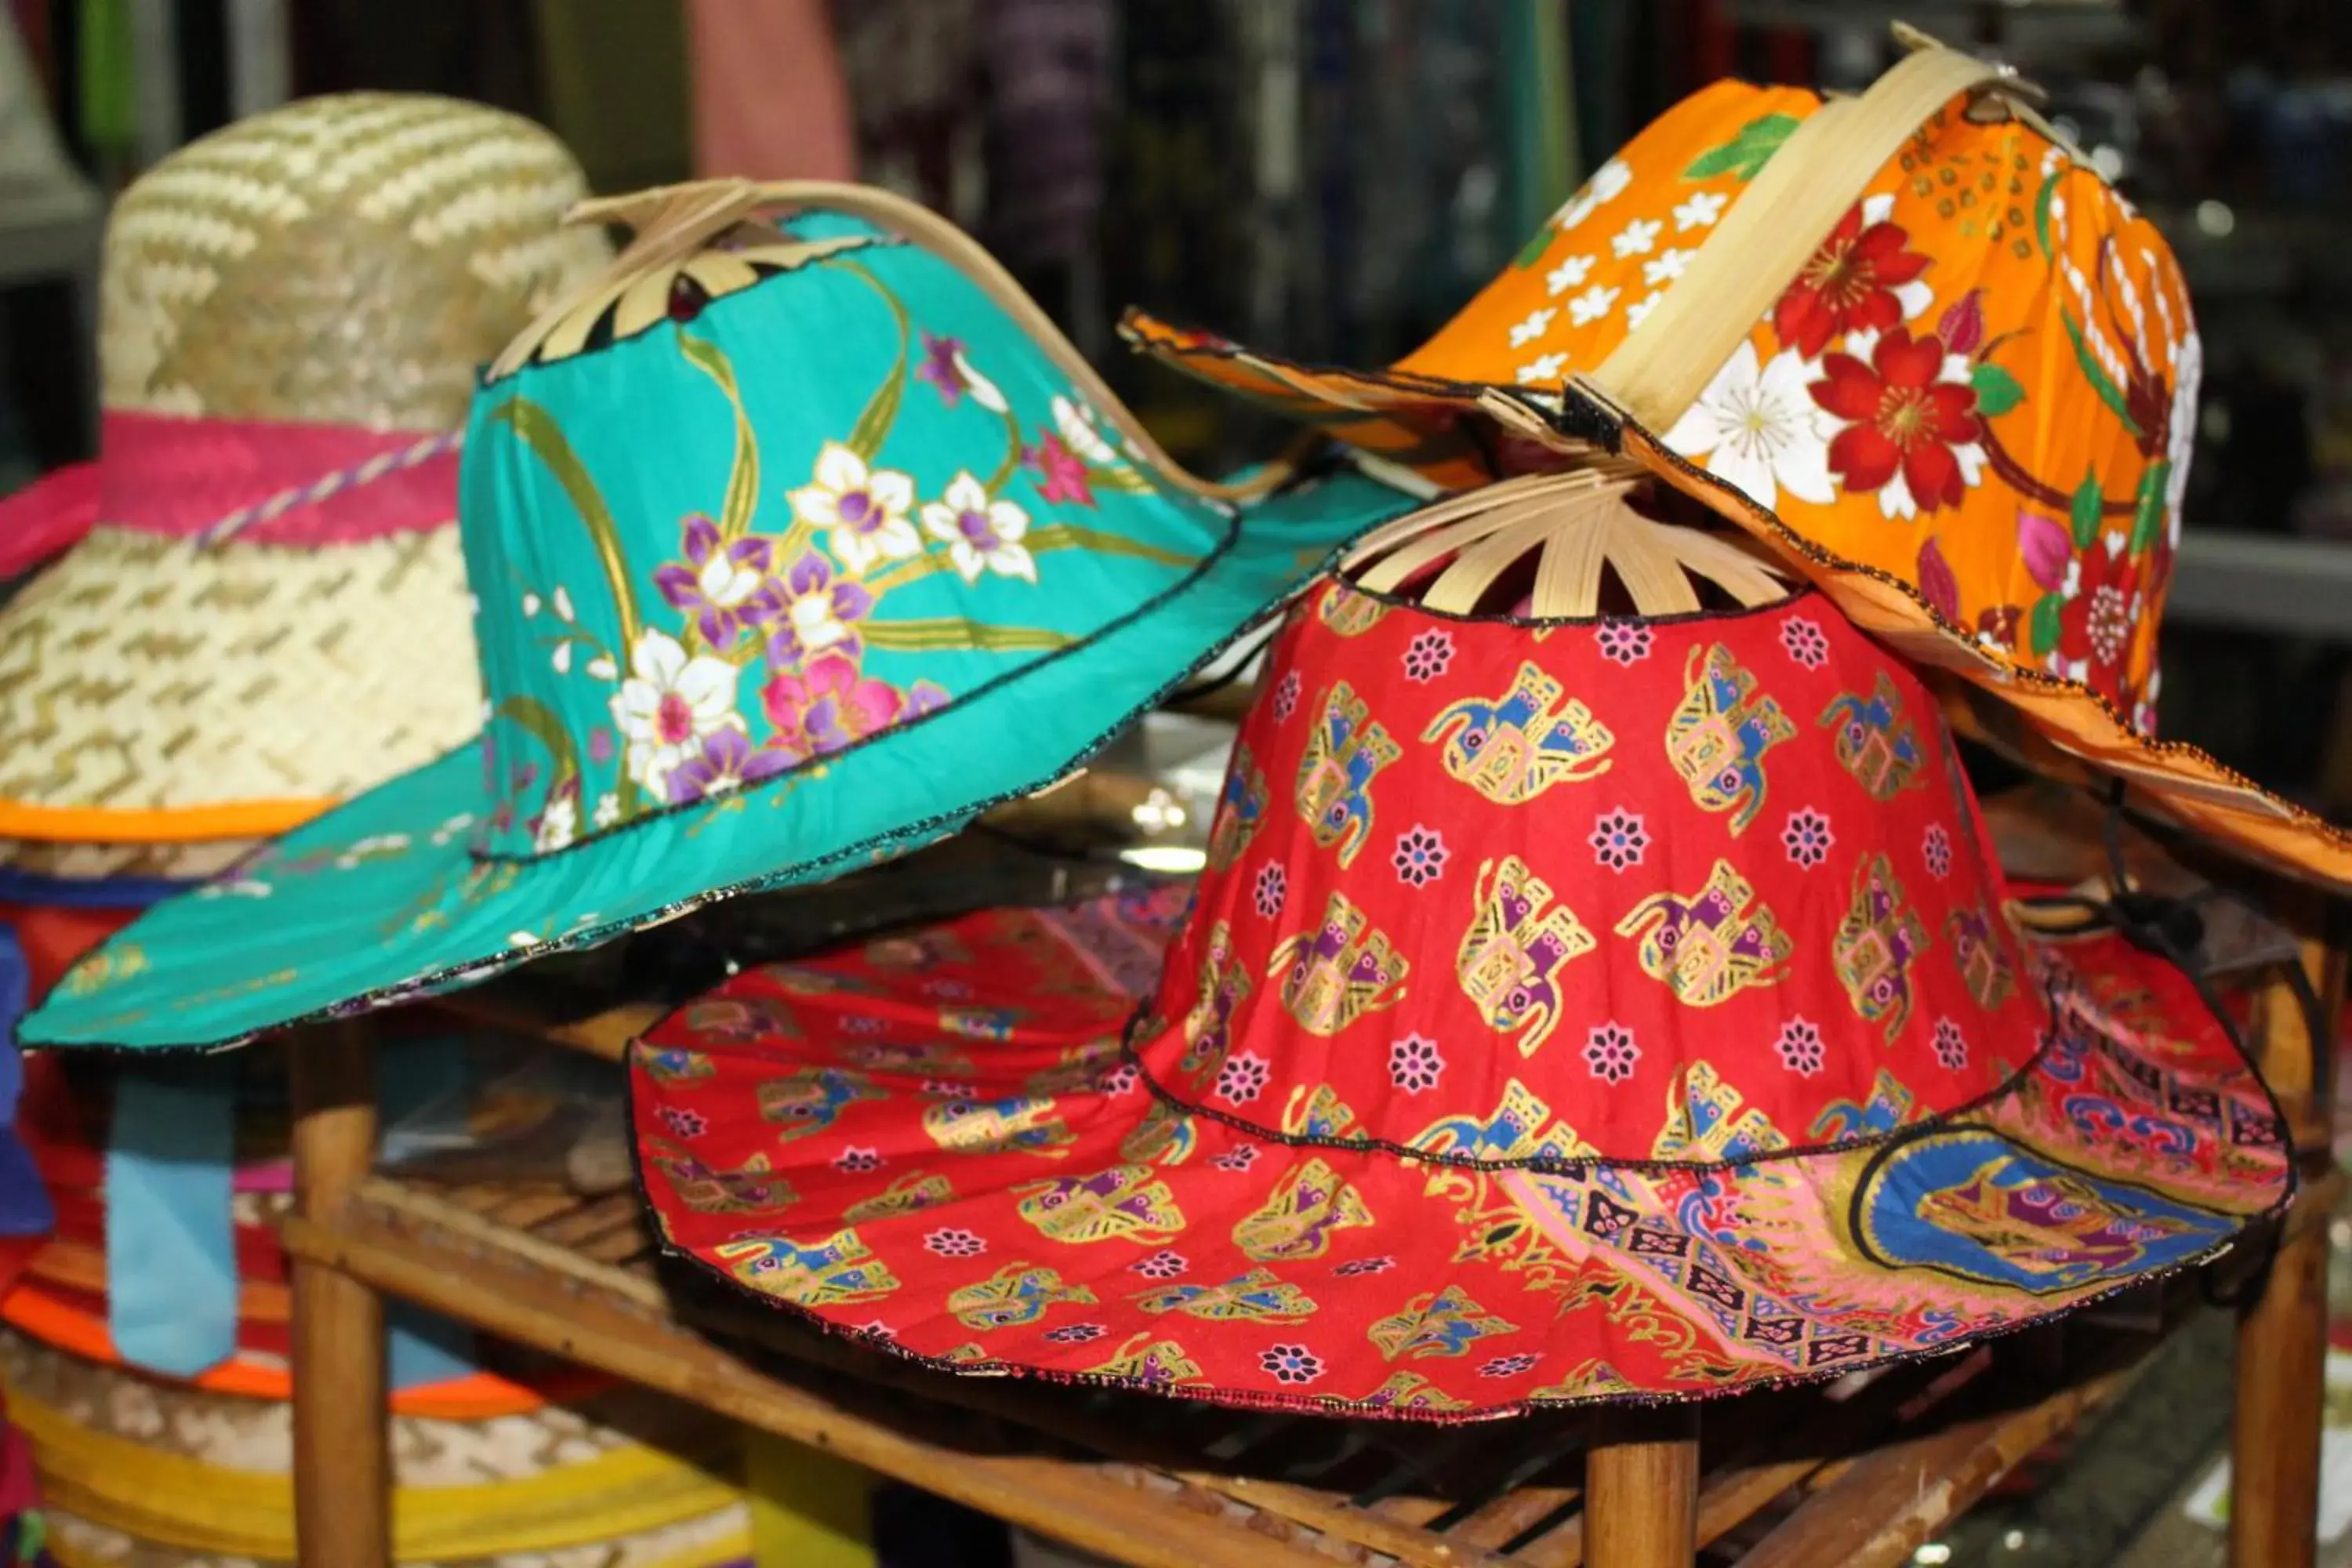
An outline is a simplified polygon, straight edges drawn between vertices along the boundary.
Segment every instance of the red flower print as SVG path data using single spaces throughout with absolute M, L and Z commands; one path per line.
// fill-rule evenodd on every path
M 1920 511 L 1959 505 L 1968 483 L 1955 447 L 1976 443 L 1980 434 L 1971 385 L 1938 380 L 1947 350 L 1933 333 L 1915 338 L 1900 329 L 1889 329 L 1878 338 L 1869 365 L 1847 353 L 1830 353 L 1822 360 L 1823 377 L 1810 388 L 1819 406 L 1851 423 L 1831 440 L 1828 463 L 1850 491 L 1876 492 L 1900 474 Z
M 1023 461 L 1037 474 L 1040 498 L 1050 503 L 1069 502 L 1090 508 L 1096 505 L 1090 488 L 1087 463 L 1056 435 L 1045 435 L 1036 445 L 1024 447 Z
M 1832 340 L 1850 331 L 1882 331 L 1898 326 L 1905 319 L 1903 306 L 1894 289 L 1916 279 L 1930 258 L 1908 249 L 1906 231 L 1888 221 L 1864 225 L 1863 208 L 1857 204 L 1822 245 L 1776 305 L 1773 324 L 1784 346 L 1794 346 L 1806 360 L 1817 357 Z
M 2093 685 L 2105 687 L 2123 665 L 2137 618 L 2140 588 L 2127 551 L 2112 547 L 2104 535 L 2075 557 L 2065 591 L 2056 656 L 2066 667 L 2084 666 Z

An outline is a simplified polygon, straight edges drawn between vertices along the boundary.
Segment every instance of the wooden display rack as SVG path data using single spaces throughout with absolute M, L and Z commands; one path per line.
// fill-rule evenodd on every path
M 633 1193 L 588 1201 L 550 1187 L 432 1185 L 373 1176 L 373 1061 L 366 1026 L 343 1023 L 293 1052 L 297 1208 L 283 1230 L 293 1260 L 296 1494 L 303 1563 L 320 1568 L 384 1568 L 389 1538 L 383 1297 L 386 1294 L 684 1399 L 1139 1568 L 1266 1568 L 1272 1559 L 1423 1568 L 1675 1568 L 1709 1546 L 1748 1568 L 1901 1564 L 2021 1461 L 2111 1396 L 2164 1331 L 2088 1315 L 1849 1384 L 1686 1405 L 1573 1412 L 1447 1427 L 1258 1414 L 1006 1378 L 956 1378 L 907 1365 L 741 1302 L 657 1259 Z M 2255 996 L 2256 1039 L 2304 1160 L 2305 1187 L 2280 1247 L 2241 1310 L 2231 1543 L 2235 1568 L 2305 1568 L 2314 1562 L 2326 1327 L 2326 1218 L 2341 1195 L 2305 1018 L 2282 981 Z M 564 1026 L 499 1016 L 551 1040 L 614 1058 L 659 1010 L 636 1005 Z M 2342 1008 L 2343 948 L 2323 945 L 2315 923 L 2301 950 L 2332 1030 Z

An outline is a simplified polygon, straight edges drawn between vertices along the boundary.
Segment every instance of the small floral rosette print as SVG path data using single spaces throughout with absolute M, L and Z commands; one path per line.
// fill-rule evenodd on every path
M 746 1291 L 945 1368 L 1023 1371 L 1247 1405 L 1441 1419 L 1621 1397 L 1698 1397 L 1841 1373 L 2010 1330 L 2212 1254 L 2289 1192 L 2277 1110 L 2184 975 L 2114 937 L 2031 946 L 2011 931 L 1978 812 L 1925 690 L 1811 595 L 1763 610 L 1662 622 L 1630 674 L 1591 625 L 1465 622 L 1328 584 L 1290 618 L 1236 751 L 1235 772 L 1265 779 L 1258 818 L 1200 884 L 1149 999 L 1100 979 L 1103 910 L 983 912 L 932 933 L 915 969 L 872 947 L 741 973 L 660 1024 L 633 1053 L 635 1121 L 648 1195 L 667 1244 Z M 1451 648 L 1444 679 L 1425 679 L 1433 632 Z

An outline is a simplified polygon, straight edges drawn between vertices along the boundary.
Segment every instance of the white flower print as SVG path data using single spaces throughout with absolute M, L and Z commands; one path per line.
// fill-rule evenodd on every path
M 1720 193 L 1698 192 L 1673 208 L 1672 213 L 1677 233 L 1685 232 L 1693 228 L 1711 226 L 1717 221 L 1728 202 L 1728 195 Z
M 948 545 L 950 562 L 965 583 L 973 584 L 988 572 L 1034 583 L 1037 575 L 1033 555 L 1021 542 L 1030 526 L 1027 511 L 1010 500 L 992 500 L 981 481 L 967 471 L 958 473 L 947 487 L 940 500 L 924 504 L 921 512 L 924 530 Z M 830 598 L 821 601 L 829 615 Z
M 1091 466 L 1105 468 L 1117 466 L 1122 461 L 1098 430 L 1096 412 L 1085 403 L 1059 395 L 1051 400 L 1051 411 L 1057 431 L 1066 446 Z
M 625 764 L 629 776 L 656 796 L 664 795 L 669 773 L 690 756 L 699 754 L 705 738 L 723 728 L 744 726 L 734 707 L 739 673 L 732 664 L 708 655 L 690 658 L 675 637 L 650 628 L 641 634 L 631 654 L 631 673 L 609 701 L 614 721 L 626 742 Z
M 1681 278 L 1697 252 L 1671 247 L 1643 264 L 1643 282 L 1652 289 Z
M 1563 353 L 1553 353 L 1542 355 L 1529 363 L 1519 367 L 1515 374 L 1516 381 L 1522 384 L 1557 382 L 1562 377 L 1568 363 L 1568 356 Z
M 1647 254 L 1654 247 L 1663 226 L 1660 221 L 1653 219 L 1636 219 L 1632 221 L 1612 239 L 1612 247 L 1617 257 L 1623 258 Z
M 545 853 L 566 848 L 577 838 L 578 815 L 576 795 L 568 789 L 551 795 L 541 812 L 533 831 L 533 847 L 536 851 Z
M 1587 325 L 1605 315 L 1618 297 L 1621 290 L 1613 287 L 1606 288 L 1595 283 L 1570 301 L 1570 324 L 1579 326 Z
M 1543 307 L 1533 310 L 1527 317 L 1509 328 L 1509 346 L 1515 349 L 1521 348 L 1541 337 L 1548 330 L 1558 310 L 1552 307 Z
M 1640 327 L 1663 299 L 1662 292 L 1654 290 L 1640 300 L 1626 306 L 1625 315 L 1629 331 Z
M 1586 254 L 1565 258 L 1545 276 L 1548 294 L 1554 299 L 1572 289 L 1582 287 L 1595 263 L 1594 258 Z
M 2186 489 L 2196 441 L 2202 357 L 2201 340 L 2192 325 L 2173 352 L 2174 387 L 2168 424 L 2167 458 L 2169 464 L 2165 497 L 2167 545 L 2174 550 L 2179 547 Z M 2160 306 L 2164 298 L 2160 291 L 2156 295 Z
M 594 679 L 608 681 L 617 679 L 619 671 L 616 662 L 610 655 L 599 654 L 588 660 L 583 668 L 586 674 Z
M 595 827 L 600 829 L 611 827 L 618 822 L 620 815 L 619 798 L 616 792 L 606 791 L 600 795 L 592 816 L 592 820 Z
M 1597 209 L 1622 192 L 1632 182 L 1632 170 L 1622 159 L 1612 158 L 1598 168 L 1581 188 L 1555 215 L 1555 226 L 1563 232 L 1577 227 Z
M 838 442 L 827 442 L 817 458 L 812 484 L 790 491 L 788 499 L 794 515 L 811 527 L 825 531 L 831 552 L 850 574 L 863 574 L 880 560 L 910 558 L 921 550 L 920 537 L 908 515 L 915 502 L 915 487 L 910 476 L 893 470 L 872 468 L 855 452 Z
M 1808 369 L 1795 350 L 1785 350 L 1760 363 L 1752 342 L 1744 340 L 1698 398 L 1666 434 L 1664 444 L 1680 456 L 1696 460 L 1766 508 L 1774 506 L 1782 491 L 1814 505 L 1834 500 L 1835 491 L 1828 463 L 1827 417 L 1811 399 Z

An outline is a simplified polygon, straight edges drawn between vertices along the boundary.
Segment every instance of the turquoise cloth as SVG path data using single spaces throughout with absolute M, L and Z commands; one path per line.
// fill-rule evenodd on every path
M 461 479 L 461 522 L 491 719 L 481 739 L 293 832 L 218 883 L 157 906 L 81 962 L 18 1029 L 26 1043 L 163 1047 L 230 1043 L 295 1020 L 470 984 L 530 956 L 607 940 L 716 896 L 822 880 L 945 837 L 990 806 L 1054 784 L 1310 579 L 1363 530 L 1412 507 L 1412 498 L 1345 465 L 1238 507 L 1182 488 L 1140 461 L 1011 314 L 950 260 L 836 213 L 796 220 L 790 245 L 740 252 L 740 288 L 706 300 L 677 279 L 672 318 L 488 384 L 476 396 Z

